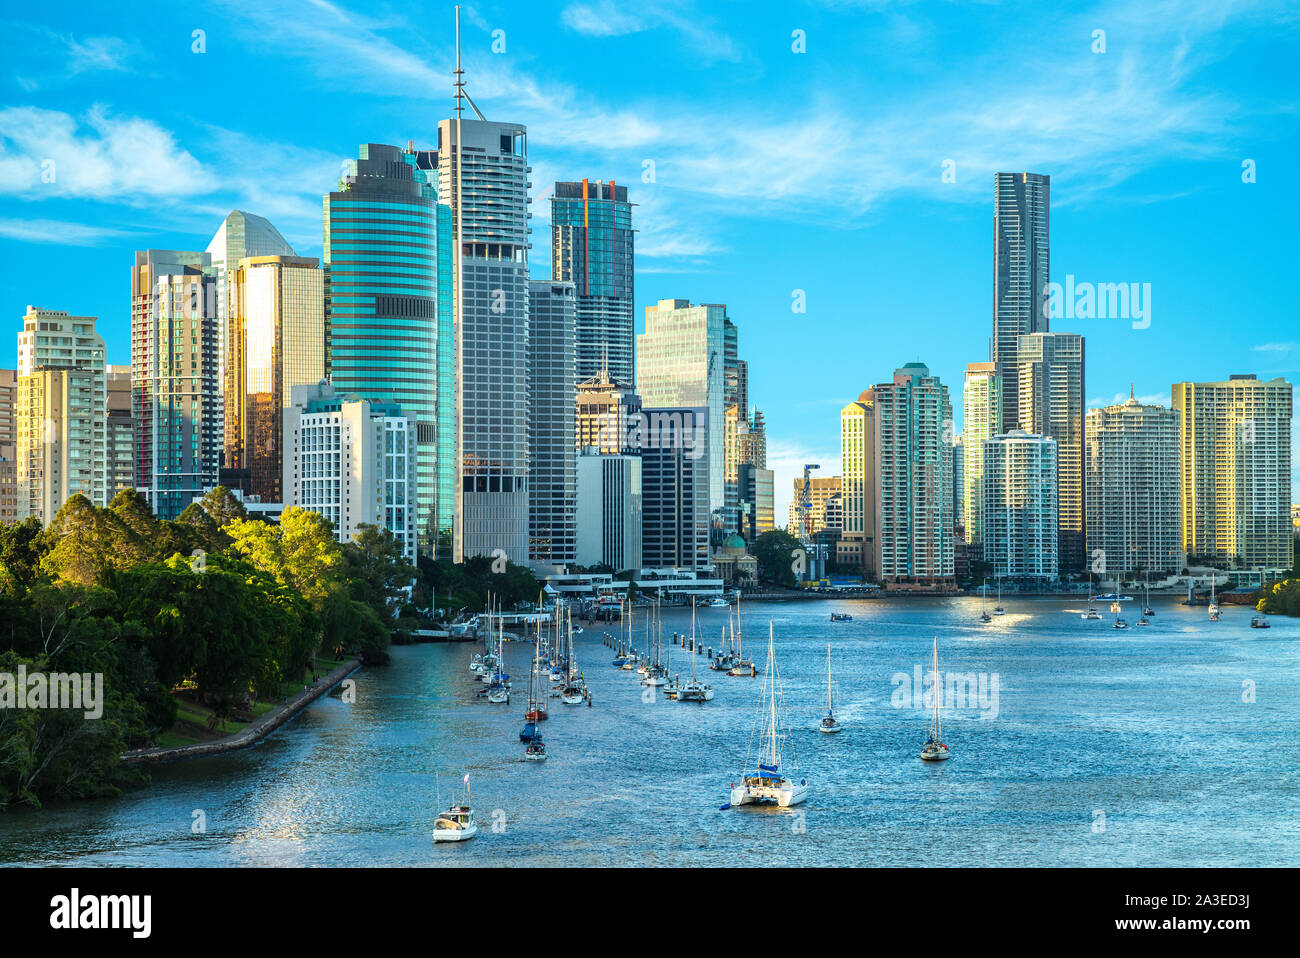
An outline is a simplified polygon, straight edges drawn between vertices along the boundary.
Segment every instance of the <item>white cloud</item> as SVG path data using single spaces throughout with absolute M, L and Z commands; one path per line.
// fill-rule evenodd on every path
M 662 0 L 632 4 L 610 0 L 584 0 L 568 4 L 562 12 L 561 21 L 570 29 L 587 36 L 602 38 L 623 36 L 665 28 L 680 34 L 696 51 L 711 59 L 738 61 L 742 55 L 732 38 L 717 28 L 712 18 L 704 14 L 693 4 L 679 0 Z
M 130 231 L 107 227 L 97 227 L 78 223 L 45 219 L 20 219 L 0 218 L 0 236 L 32 243 L 45 243 L 75 246 L 94 246 L 104 241 L 130 235 Z
M 796 478 L 802 478 L 804 464 L 817 463 L 822 467 L 810 474 L 822 478 L 840 475 L 840 458 L 838 449 L 814 449 L 799 442 L 773 438 L 770 427 L 767 458 L 767 467 L 774 471 L 775 524 L 779 528 L 785 526 L 788 521 L 789 509 L 793 496 L 793 483 Z

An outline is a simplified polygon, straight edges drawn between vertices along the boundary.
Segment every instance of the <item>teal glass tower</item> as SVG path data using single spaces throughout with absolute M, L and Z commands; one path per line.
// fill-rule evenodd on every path
M 327 374 L 336 389 L 373 401 L 395 403 L 416 422 L 418 539 L 420 552 L 431 555 L 441 538 L 450 543 L 451 519 L 442 519 L 454 509 L 450 478 L 442 474 L 454 468 L 454 451 L 450 298 L 451 252 L 449 210 L 438 204 L 432 171 L 421 168 L 419 152 L 388 145 L 362 144 L 358 160 L 349 162 L 337 190 L 324 196 L 324 238 Z

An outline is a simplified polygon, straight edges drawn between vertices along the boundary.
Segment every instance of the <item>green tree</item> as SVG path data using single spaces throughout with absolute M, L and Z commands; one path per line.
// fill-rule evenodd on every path
M 771 530 L 758 536 L 752 546 L 752 551 L 758 561 L 758 571 L 760 580 L 775 583 L 790 588 L 796 587 L 798 581 L 794 571 L 796 560 L 796 550 L 802 553 L 804 548 L 801 542 L 784 530 Z

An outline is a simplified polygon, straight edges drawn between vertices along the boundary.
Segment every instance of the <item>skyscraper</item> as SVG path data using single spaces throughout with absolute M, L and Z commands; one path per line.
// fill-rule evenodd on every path
M 417 442 L 417 524 L 420 549 L 432 552 L 441 532 L 438 524 L 440 492 L 438 470 L 439 436 L 449 446 L 454 411 L 439 404 L 439 389 L 445 389 L 441 352 L 452 347 L 439 339 L 440 282 L 452 251 L 440 242 L 442 222 L 428 154 L 381 144 L 362 144 L 358 160 L 350 161 L 337 190 L 324 196 L 325 321 L 328 374 L 336 390 L 380 403 L 395 404 L 415 423 Z
M 1002 432 L 1002 377 L 997 374 L 995 362 L 969 364 L 965 374 L 963 393 L 964 493 L 963 525 L 966 541 L 973 544 L 982 544 L 983 470 L 983 441 Z
M 636 381 L 633 301 L 634 283 L 634 235 L 626 187 L 608 182 L 586 180 L 556 183 L 551 203 L 551 238 L 552 278 L 575 285 L 577 323 L 575 376 L 579 382 L 590 380 L 607 367 L 611 377 L 631 384 Z
M 132 416 L 135 432 L 136 484 L 159 518 L 173 519 L 196 498 L 217 484 L 223 435 L 218 367 L 217 289 L 209 253 L 159 250 L 136 251 L 131 285 L 132 305 Z
M 994 575 L 1005 578 L 1056 579 L 1058 574 L 1057 519 L 1057 444 L 1053 439 L 1013 430 L 984 440 L 982 493 L 985 534 L 983 541 L 983 559 L 992 565 Z
M 878 533 L 877 508 L 875 400 L 873 389 L 862 391 L 857 401 L 845 405 L 841 411 L 841 471 L 842 531 L 836 546 L 836 559 L 839 564 L 860 570 L 871 579 L 877 574 L 876 543 Z
M 1232 375 L 1226 382 L 1178 382 L 1172 385 L 1172 408 L 1179 413 L 1182 517 L 1182 546 L 1190 562 L 1206 559 L 1224 561 L 1239 569 L 1291 569 L 1294 560 L 1290 511 L 1292 385 L 1281 377 L 1263 382 L 1253 375 Z
M 106 422 L 105 342 L 96 331 L 96 319 L 28 306 L 18 341 L 16 420 L 17 519 L 33 516 L 48 525 L 68 497 L 82 493 L 95 505 L 106 505 Z
M 209 255 L 216 280 L 218 331 L 218 379 L 223 385 L 226 381 L 225 364 L 227 350 L 225 339 L 229 322 L 227 306 L 227 269 L 234 269 L 242 258 L 257 256 L 294 256 L 294 250 L 273 225 L 263 217 L 235 209 L 225 217 L 206 250 Z
M 353 540 L 363 522 L 392 532 L 407 559 L 414 564 L 417 553 L 417 445 L 414 423 L 394 404 L 369 401 L 354 394 L 341 393 L 328 383 L 292 386 L 290 404 L 282 410 L 284 445 L 282 486 L 284 507 L 300 507 L 323 516 L 333 524 L 336 540 L 346 543 Z
M 107 478 L 106 497 L 110 502 L 119 491 L 135 489 L 135 439 L 132 413 L 131 366 L 107 365 L 106 370 L 107 398 L 106 443 Z
M 646 332 L 637 335 L 637 388 L 645 407 L 669 408 L 702 407 L 708 410 L 708 437 L 709 509 L 711 513 L 725 507 L 725 343 L 727 316 L 725 306 L 712 304 L 691 305 L 688 300 L 668 299 L 646 308 Z
M 529 296 L 529 369 L 527 414 L 529 421 L 529 562 L 540 570 L 548 570 L 576 561 L 576 443 L 575 430 L 576 410 L 574 373 L 575 297 L 573 284 L 548 281 L 531 281 Z
M 642 567 L 642 462 L 640 456 L 594 452 L 593 446 L 577 458 L 577 500 L 581 504 L 576 516 L 576 562 L 586 566 L 605 564 L 617 572 Z
M 1022 431 L 1052 438 L 1057 442 L 1059 571 L 1062 575 L 1084 571 L 1086 539 L 1086 480 L 1084 466 L 1085 435 L 1084 430 L 1085 353 L 1084 339 L 1080 334 L 1042 332 L 1021 336 L 1017 367 L 1018 425 Z
M 579 383 L 576 389 L 577 416 L 576 421 L 577 436 L 576 443 L 580 450 L 594 449 L 603 454 L 618 454 L 628 451 L 626 440 L 629 420 L 640 412 L 641 402 L 631 383 L 613 378 L 605 369 L 596 375 Z
M 652 569 L 674 568 L 697 571 L 708 567 L 710 553 L 709 460 L 707 444 L 710 433 L 707 408 L 645 408 L 634 444 L 642 460 L 642 555 L 645 566 Z
M 954 576 L 951 446 L 944 426 L 952 417 L 948 389 L 923 363 L 913 362 L 895 371 L 892 382 L 874 386 L 875 475 L 878 533 L 876 537 L 876 571 L 881 581 L 899 584 L 940 585 Z
M 17 520 L 16 412 L 17 390 L 16 371 L 11 369 L 0 369 L 0 523 Z
M 1030 173 L 995 173 L 993 334 L 990 344 L 990 359 L 1002 375 L 1002 422 L 1009 427 L 1018 420 L 1018 383 L 1013 372 L 1018 359 L 1020 337 L 1032 333 L 1049 331 L 1049 323 L 1043 306 L 1049 279 L 1050 254 L 1049 240 L 1050 176 Z
M 317 259 L 291 256 L 261 256 L 243 258 L 227 272 L 229 282 L 224 395 L 225 468 L 249 471 L 248 492 L 267 502 L 282 502 L 283 411 L 290 403 L 293 385 L 315 385 L 325 376 L 325 334 L 323 276 Z
M 438 150 L 429 156 L 437 173 L 439 198 L 450 208 L 453 239 L 453 306 L 457 319 L 455 336 L 459 509 L 456 523 L 455 558 L 492 554 L 500 548 L 513 561 L 525 561 L 529 553 L 528 490 L 528 399 L 528 193 L 529 185 L 525 126 L 462 117 L 458 100 L 458 116 L 438 123 Z
M 1088 411 L 1086 422 L 1087 452 L 1087 530 L 1090 565 L 1101 557 L 1106 577 L 1127 576 L 1139 571 L 1177 574 L 1182 568 L 1179 451 L 1179 412 L 1164 406 L 1138 403 L 1131 395 L 1127 402 Z

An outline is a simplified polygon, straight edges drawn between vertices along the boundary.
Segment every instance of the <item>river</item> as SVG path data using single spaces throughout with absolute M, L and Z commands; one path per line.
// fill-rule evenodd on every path
M 1250 630 L 1248 607 L 1225 607 L 1222 622 L 1163 597 L 1150 627 L 1114 631 L 1103 606 L 1103 621 L 1081 621 L 1079 598 L 1006 598 L 1008 614 L 981 625 L 978 598 L 940 598 L 753 603 L 744 605 L 745 650 L 762 664 L 771 619 L 790 729 L 784 761 L 810 782 L 810 800 L 798 809 L 720 809 L 747 756 L 763 681 L 701 671 L 718 690 L 709 704 L 646 701 L 634 673 L 615 670 L 600 633 L 619 625 L 590 626 L 578 641 L 578 658 L 593 691 L 594 707 L 565 707 L 553 698 L 544 731 L 552 757 L 545 763 L 525 763 L 519 739 L 530 644 L 506 646 L 516 688 L 509 706 L 476 701 L 468 644 L 395 647 L 390 666 L 357 672 L 354 703 L 332 692 L 254 749 L 157 769 L 152 784 L 119 798 L 0 813 L 0 861 L 6 864 L 127 866 L 788 865 L 1293 865 L 1300 860 L 1296 719 L 1300 704 L 1299 621 L 1272 616 L 1270 630 Z M 944 734 L 954 758 L 935 766 L 918 760 L 927 718 L 923 707 L 897 707 L 897 689 L 928 663 L 936 635 L 942 672 L 982 674 L 997 700 L 945 711 Z M 432 817 L 459 794 L 468 773 L 481 834 L 470 843 L 433 845 Z M 815 730 L 825 706 L 828 641 L 843 734 L 828 737 Z M 709 608 L 698 613 L 702 640 L 715 646 L 728 612 Z M 664 613 L 665 634 L 689 628 L 689 611 Z M 673 672 L 689 672 L 689 656 L 673 648 Z M 853 622 L 829 623 L 831 611 L 852 613 Z M 1125 603 L 1130 626 L 1142 609 Z

